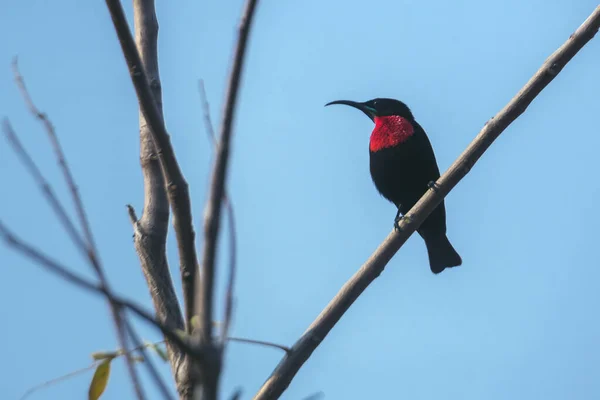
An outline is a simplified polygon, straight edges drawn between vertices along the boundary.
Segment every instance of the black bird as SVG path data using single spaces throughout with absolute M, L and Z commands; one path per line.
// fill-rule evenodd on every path
M 340 104 L 347 105 L 362 110 L 376 125 L 370 137 L 369 147 L 370 155 L 370 171 L 373 182 L 380 194 L 395 205 L 398 210 L 394 223 L 395 228 L 399 229 L 400 214 L 406 214 L 440 176 L 439 170 L 431 144 L 424 130 L 416 121 L 410 109 L 401 101 L 385 98 L 378 98 L 363 103 L 344 100 L 330 102 L 325 105 Z M 431 270 L 435 275 L 447 268 L 461 265 L 462 260 L 446 236 L 446 214 L 443 200 L 417 230 L 426 243 Z

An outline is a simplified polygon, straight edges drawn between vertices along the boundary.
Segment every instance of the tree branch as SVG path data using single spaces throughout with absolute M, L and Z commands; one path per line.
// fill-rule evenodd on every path
M 282 350 L 287 353 L 291 353 L 291 349 L 288 347 L 271 342 L 264 341 L 244 338 L 234 337 L 227 337 L 226 340 L 242 343 L 258 345 L 267 347 L 276 348 Z
M 24 400 L 34 393 L 40 390 L 48 387 L 57 383 L 59 383 L 68 379 L 75 376 L 88 371 L 92 369 L 96 368 L 99 362 L 97 361 L 86 367 L 79 369 L 58 377 L 49 380 L 41 383 L 29 388 L 18 400 Z
M 148 313 L 134 303 L 110 292 L 104 287 L 91 282 L 84 278 L 74 273 L 68 268 L 59 262 L 52 259 L 21 239 L 0 220 L 0 239 L 2 239 L 10 246 L 48 270 L 68 282 L 90 292 L 102 295 L 120 307 L 126 308 L 134 313 L 160 330 L 166 338 L 170 340 L 178 346 L 181 352 L 184 352 L 197 360 L 202 360 L 203 356 L 201 349 L 192 348 L 189 343 L 177 334 L 174 329 L 155 319 Z M 123 349 L 127 348 L 123 345 Z
M 210 193 L 204 215 L 204 236 L 201 290 L 196 291 L 196 309 L 200 317 L 200 343 L 214 350 L 207 353 L 213 355 L 205 358 L 206 363 L 200 365 L 203 378 L 203 382 L 195 387 L 195 396 L 199 396 L 204 400 L 213 400 L 217 398 L 218 383 L 220 372 L 221 357 L 220 350 L 214 345 L 212 335 L 212 307 L 214 287 L 215 258 L 220 224 L 221 208 L 225 191 L 230 145 L 230 140 L 237 102 L 237 97 L 244 63 L 247 44 L 257 0 L 248 0 L 244 7 L 239 25 L 238 40 L 234 53 L 233 65 L 230 73 L 215 163 L 212 174 Z
M 80 242 L 79 246 L 88 251 L 88 257 L 94 258 L 97 250 L 87 215 L 74 178 L 68 165 L 57 135 L 53 126 L 47 115 L 39 110 L 35 105 L 26 87 L 24 79 L 19 70 L 17 57 L 13 62 L 13 75 L 24 100 L 32 115 L 38 119 L 42 123 L 49 138 L 57 160 L 61 168 L 62 173 L 71 193 L 72 200 L 75 206 L 80 223 L 87 241 L 87 247 Z M 105 283 L 106 279 L 98 261 L 94 259 L 91 263 L 99 277 L 99 279 Z M 68 224 L 73 232 L 75 232 L 74 228 L 72 224 Z M 75 241 L 73 233 L 71 238 Z M 41 176 L 38 170 L 37 175 Z
M 184 321 L 172 280 L 166 255 L 166 240 L 168 231 L 169 205 L 161 164 L 152 134 L 151 126 L 147 121 L 140 101 L 139 123 L 140 129 L 140 158 L 144 182 L 144 209 L 139 221 L 132 206 L 127 207 L 134 231 L 134 244 L 151 296 L 158 320 L 177 329 L 184 329 Z M 151 95 L 156 106 L 156 117 L 164 128 L 164 120 L 162 112 L 162 95 L 158 62 L 158 24 L 153 0 L 133 0 L 135 41 L 151 91 Z M 191 392 L 191 385 L 186 378 L 189 365 L 179 347 L 167 338 L 166 343 L 167 353 L 178 392 L 183 399 Z M 183 254 L 179 235 L 178 237 L 180 260 Z M 194 269 L 194 264 L 182 263 L 186 272 L 188 266 Z M 189 224 L 191 227 L 191 215 L 189 215 Z M 184 278 L 184 294 L 186 289 Z M 193 248 L 193 235 L 191 241 Z
M 106 0 L 107 5 L 123 52 L 138 99 L 141 112 L 149 128 L 164 178 L 169 201 L 173 214 L 173 224 L 177 240 L 184 298 L 185 318 L 185 323 L 189 331 L 189 322 L 193 314 L 193 283 L 197 274 L 198 266 L 194 242 L 195 236 L 192 221 L 191 209 L 188 185 L 177 162 L 171 143 L 156 102 L 135 44 L 130 32 L 121 4 L 119 0 Z
M 229 269 L 229 274 L 225 297 L 225 310 L 223 326 L 221 334 L 221 341 L 224 346 L 228 335 L 232 318 L 234 297 L 233 297 L 237 265 L 237 238 L 234 209 L 229 196 L 225 188 L 223 199 L 223 205 L 226 209 L 229 223 L 230 260 Z M 203 111 L 205 126 L 208 135 L 216 151 L 218 150 L 218 142 L 213 127 L 212 121 L 210 115 L 210 107 L 208 101 L 204 84 L 201 79 L 199 83 L 199 88 Z
M 88 259 L 91 266 L 98 276 L 101 286 L 110 292 L 109 284 L 101 264 L 87 215 L 76 184 L 53 126 L 47 116 L 36 107 L 26 87 L 24 79 L 18 68 L 17 57 L 13 62 L 13 72 L 16 83 L 29 110 L 42 124 L 49 138 L 64 178 L 70 190 L 79 220 L 82 229 L 87 243 L 84 243 L 62 205 L 58 200 L 51 187 L 44 178 L 32 159 L 21 144 L 8 121 L 3 122 L 6 135 L 16 151 L 44 193 L 47 199 L 76 246 Z M 126 321 L 117 306 L 110 301 L 109 305 L 115 326 L 118 340 L 122 347 L 127 348 L 127 337 L 124 325 Z M 135 392 L 138 399 L 145 399 L 133 361 L 130 356 L 126 355 L 126 366 L 131 377 Z
M 88 258 L 89 249 L 72 222 L 65 209 L 58 199 L 52 187 L 43 175 L 33 159 L 25 149 L 15 132 L 8 119 L 4 119 L 3 124 L 3 131 L 7 139 L 13 150 L 34 180 L 38 187 L 43 193 L 48 203 L 78 250 L 82 251 L 84 257 Z
M 469 146 L 440 178 L 436 183 L 437 188 L 428 190 L 402 220 L 399 233 L 392 231 L 379 247 L 354 275 L 343 287 L 294 345 L 291 352 L 279 364 L 255 396 L 253 400 L 269 400 L 279 398 L 289 385 L 296 374 L 312 353 L 363 291 L 377 278 L 394 255 L 431 212 L 468 172 L 499 135 L 519 116 L 523 113 L 533 100 L 555 77 L 585 44 L 593 38 L 600 25 L 600 5 L 564 44 L 548 58 L 539 70 L 509 103 L 494 117 L 488 122 Z
M 159 388 L 160 391 L 164 398 L 168 400 L 174 400 L 174 399 L 165 383 L 159 373 L 151 358 L 148 356 L 148 352 L 146 350 L 147 345 L 143 345 L 141 340 L 129 322 L 126 323 L 128 332 L 133 342 L 136 343 L 136 347 L 131 350 L 131 352 L 136 351 L 140 352 L 141 356 L 144 358 L 146 366 L 150 375 Z

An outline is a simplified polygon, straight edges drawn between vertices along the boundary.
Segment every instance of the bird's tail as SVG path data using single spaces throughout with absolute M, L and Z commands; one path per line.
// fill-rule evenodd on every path
M 460 256 L 453 247 L 446 235 L 438 235 L 429 237 L 425 240 L 427 248 L 431 270 L 435 275 L 441 272 L 446 268 L 458 266 L 462 265 L 462 260 Z

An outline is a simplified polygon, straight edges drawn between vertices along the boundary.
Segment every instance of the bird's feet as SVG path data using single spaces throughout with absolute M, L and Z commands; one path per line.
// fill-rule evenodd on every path
M 404 220 L 405 221 L 408 223 L 412 222 L 411 221 L 411 217 L 409 215 L 406 215 L 402 216 L 396 216 L 396 218 L 394 220 L 394 230 L 397 231 L 402 231 L 402 230 L 399 224 L 400 224 L 400 222 Z
M 403 216 L 401 216 L 397 215 L 394 220 L 394 230 L 397 231 L 401 231 L 401 229 L 399 225 L 400 222 L 403 218 Z
M 427 185 L 429 189 L 436 191 L 440 188 L 439 187 L 435 181 L 430 181 Z
M 402 219 L 404 217 L 399 214 L 401 214 L 400 209 L 401 205 L 399 204 L 397 204 L 397 211 L 396 215 L 394 219 L 394 229 L 395 231 L 399 231 L 401 230 L 399 224 L 399 223 Z

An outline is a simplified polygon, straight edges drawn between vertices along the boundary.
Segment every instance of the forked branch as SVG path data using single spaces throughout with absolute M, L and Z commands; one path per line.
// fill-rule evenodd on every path
M 151 89 L 144 67 L 132 36 L 121 4 L 119 0 L 106 0 L 107 5 L 126 61 L 139 103 L 140 111 L 148 125 L 160 164 L 168 194 L 169 202 L 173 215 L 173 224 L 177 240 L 184 299 L 185 323 L 189 330 L 190 321 L 193 315 L 193 283 L 197 277 L 198 265 L 195 246 L 195 233 L 193 227 L 188 185 L 182 173 L 178 163 L 160 112 Z
M 140 160 L 144 184 L 144 205 L 141 218 L 138 219 L 132 206 L 127 206 L 134 233 L 134 244 L 158 320 L 175 329 L 185 329 L 184 320 L 172 280 L 166 253 L 166 245 L 169 217 L 169 201 L 158 152 L 154 143 L 151 129 L 140 106 L 139 121 L 140 149 Z M 158 62 L 158 22 L 155 9 L 154 0 L 133 0 L 135 41 L 149 84 L 159 119 L 163 122 L 162 103 L 162 94 Z M 187 373 L 183 371 L 190 366 L 185 355 L 175 343 L 167 338 L 166 343 L 168 357 L 178 392 L 183 399 L 190 396 L 185 393 L 191 393 L 191 383 L 186 379 Z M 184 294 L 189 292 L 184 278 Z M 192 304 L 192 301 L 184 301 L 184 304 Z M 182 271 L 187 277 L 187 269 Z

